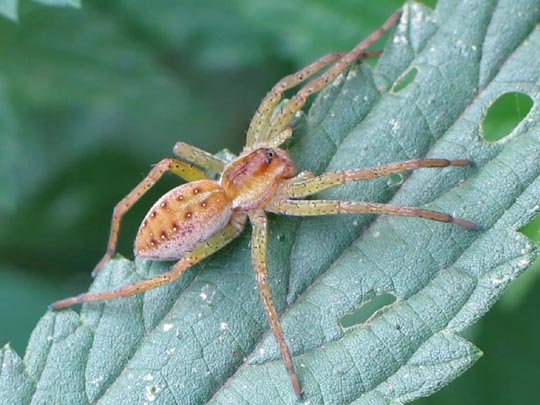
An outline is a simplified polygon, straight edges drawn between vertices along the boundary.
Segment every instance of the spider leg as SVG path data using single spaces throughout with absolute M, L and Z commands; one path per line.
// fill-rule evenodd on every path
M 179 157 L 195 164 L 205 169 L 208 169 L 216 173 L 222 173 L 227 162 L 201 149 L 183 142 L 177 142 L 173 149 L 173 153 Z
M 350 51 L 345 54 L 331 67 L 319 77 L 309 82 L 300 89 L 297 94 L 290 99 L 288 103 L 284 105 L 280 112 L 276 116 L 271 118 L 268 132 L 265 131 L 260 137 L 263 139 L 272 139 L 280 134 L 287 126 L 296 113 L 303 108 L 309 96 L 319 91 L 326 86 L 332 81 L 348 67 L 364 54 L 366 50 L 397 22 L 403 12 L 399 10 L 391 15 L 383 25 L 371 34 Z M 274 105 L 269 101 L 268 106 Z
M 91 274 L 95 277 L 99 273 L 104 265 L 112 256 L 115 253 L 120 225 L 121 220 L 124 215 L 166 172 L 170 172 L 188 181 L 192 181 L 209 178 L 202 170 L 188 163 L 172 158 L 168 158 L 162 160 L 152 168 L 146 177 L 126 196 L 115 206 L 112 217 L 110 233 L 106 253 L 98 263 Z
M 165 273 L 152 278 L 123 286 L 113 290 L 94 293 L 87 293 L 61 300 L 50 305 L 50 309 L 61 309 L 76 304 L 85 302 L 106 300 L 114 298 L 126 297 L 146 291 L 177 280 L 185 271 L 200 261 L 214 253 L 222 248 L 238 236 L 244 227 L 245 220 L 245 216 L 243 213 L 242 216 L 232 220 L 227 226 L 208 240 L 189 252 L 173 266 L 171 270 Z
M 260 147 L 278 147 L 291 137 L 293 133 L 292 127 L 287 127 L 280 133 L 275 137 L 273 139 L 258 143 L 248 147 L 248 146 L 245 147 L 243 152 L 248 152 L 252 150 L 256 149 Z
M 270 202 L 264 210 L 280 214 L 296 216 L 311 216 L 341 214 L 349 213 L 352 214 L 384 214 L 400 216 L 420 217 L 426 219 L 449 223 L 454 223 L 475 230 L 481 229 L 480 225 L 464 219 L 454 217 L 448 214 L 416 207 L 401 206 L 389 204 L 365 202 L 353 202 L 333 200 L 276 200 Z
M 287 127 L 275 138 L 267 142 L 270 146 L 277 147 L 278 147 L 282 144 L 288 139 L 292 136 L 293 131 L 291 127 Z
M 266 214 L 261 210 L 256 210 L 249 213 L 250 222 L 252 223 L 252 242 L 251 242 L 253 266 L 256 274 L 257 284 L 270 326 L 277 342 L 286 368 L 289 374 L 292 385 L 295 393 L 299 399 L 302 395 L 302 391 L 298 377 L 295 371 L 291 355 L 287 344 L 285 340 L 279 316 L 274 306 L 268 281 L 267 256 L 267 241 L 268 237 L 267 226 L 268 224 Z
M 246 149 L 264 140 L 262 136 L 264 131 L 267 127 L 269 119 L 282 98 L 284 91 L 297 85 L 333 62 L 342 57 L 343 53 L 335 52 L 323 56 L 314 62 L 295 73 L 284 77 L 276 84 L 264 98 L 251 121 L 247 134 Z
M 331 187 L 353 181 L 364 180 L 380 177 L 420 168 L 427 168 L 470 165 L 471 161 L 464 159 L 453 160 L 441 159 L 417 159 L 392 163 L 373 168 L 366 168 L 354 169 L 325 173 L 319 176 L 300 181 L 296 180 L 298 176 L 285 183 L 283 190 L 288 198 L 302 198 L 316 193 Z
M 250 124 L 247 135 L 246 149 L 251 150 L 255 144 L 267 141 L 267 131 L 270 117 L 282 99 L 283 93 L 288 89 L 294 87 L 320 71 L 343 56 L 345 52 L 334 52 L 323 56 L 304 68 L 293 74 L 286 76 L 279 81 L 264 98 L 256 112 Z M 357 57 L 357 59 L 376 57 L 382 53 L 378 51 L 372 52 L 361 52 Z

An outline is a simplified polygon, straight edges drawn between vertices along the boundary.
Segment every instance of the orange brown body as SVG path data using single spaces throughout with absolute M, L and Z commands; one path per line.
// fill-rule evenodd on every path
M 240 212 L 260 208 L 274 195 L 277 188 L 283 180 L 294 177 L 295 173 L 294 165 L 285 150 L 270 148 L 261 148 L 235 160 L 226 167 L 219 181 L 201 180 L 188 183 L 175 188 L 164 195 L 154 204 L 144 219 L 138 231 L 135 243 L 134 254 L 139 257 L 161 260 L 177 260 L 200 243 L 209 239 L 229 223 L 233 211 Z

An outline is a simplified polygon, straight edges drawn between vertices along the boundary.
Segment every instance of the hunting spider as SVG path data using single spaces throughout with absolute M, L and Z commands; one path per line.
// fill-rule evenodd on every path
M 225 246 L 241 233 L 248 217 L 252 228 L 252 259 L 257 284 L 271 329 L 276 339 L 295 393 L 300 398 L 302 390 L 270 291 L 267 266 L 268 222 L 265 212 L 285 215 L 302 216 L 369 213 L 418 217 L 461 225 L 473 229 L 479 228 L 475 223 L 438 212 L 417 208 L 378 203 L 331 200 L 307 200 L 301 199 L 328 188 L 353 181 L 364 180 L 424 167 L 464 166 L 471 164 L 469 160 L 423 159 L 396 162 L 373 168 L 362 168 L 326 173 L 316 176 L 310 172 L 302 172 L 297 175 L 294 164 L 287 152 L 279 147 L 292 135 L 291 121 L 304 106 L 309 96 L 321 90 L 357 60 L 380 54 L 376 52 L 368 53 L 367 49 L 400 18 L 401 12 L 397 11 L 379 28 L 349 52 L 328 54 L 292 75 L 286 77 L 277 83 L 264 99 L 253 117 L 247 135 L 247 142 L 240 156 L 229 163 L 204 151 L 183 143 L 176 143 L 174 153 L 181 159 L 165 158 L 152 168 L 149 173 L 114 209 L 107 251 L 94 270 L 94 274 L 98 273 L 115 252 L 120 224 L 123 215 L 167 172 L 172 172 L 189 182 L 175 188 L 164 195 L 154 204 L 140 226 L 135 243 L 134 254 L 139 257 L 160 260 L 179 260 L 169 271 L 161 275 L 108 291 L 84 294 L 59 301 L 50 306 L 54 309 L 64 308 L 74 304 L 130 296 L 177 280 L 186 270 Z M 283 92 L 298 85 L 326 67 L 326 72 L 306 84 L 286 103 L 281 103 Z M 205 170 L 222 174 L 217 182 L 208 177 Z

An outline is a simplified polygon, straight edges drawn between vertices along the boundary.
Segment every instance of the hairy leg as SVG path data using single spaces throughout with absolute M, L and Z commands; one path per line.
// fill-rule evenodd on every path
M 196 147 L 182 142 L 177 142 L 173 149 L 173 153 L 179 157 L 188 161 L 196 164 L 204 169 L 208 169 L 216 173 L 221 173 L 227 163 L 227 162 L 215 156 L 214 155 Z
M 292 136 L 293 131 L 292 127 L 288 127 L 283 131 L 278 135 L 278 136 L 273 139 L 268 141 L 269 144 L 274 147 L 278 147 L 282 144 L 288 139 Z
M 257 144 L 262 142 L 271 141 L 272 139 L 267 137 L 269 121 L 275 109 L 281 101 L 283 94 L 286 90 L 296 86 L 317 73 L 332 63 L 344 56 L 345 52 L 335 52 L 323 56 L 314 62 L 295 73 L 282 78 L 271 90 L 264 98 L 251 121 L 247 136 L 246 148 L 253 149 L 252 147 Z M 381 52 L 376 51 L 374 52 L 360 52 L 355 59 L 360 59 L 379 56 Z
M 271 292 L 268 280 L 267 255 L 267 243 L 268 238 L 267 229 L 267 218 L 263 210 L 258 210 L 249 213 L 249 217 L 252 224 L 252 240 L 251 244 L 253 265 L 255 270 L 258 288 L 261 296 L 269 323 L 277 342 L 294 390 L 297 397 L 301 397 L 302 391 L 294 366 L 290 352 L 284 337 L 283 331 L 278 314 L 273 304 Z
M 438 159 L 418 159 L 391 163 L 373 168 L 366 168 L 354 169 L 325 173 L 319 176 L 300 181 L 293 179 L 289 180 L 284 186 L 283 190 L 288 198 L 299 198 L 314 194 L 331 187 L 354 181 L 365 180 L 403 172 L 420 168 L 430 168 L 454 166 L 463 166 L 470 165 L 471 161 L 463 159 L 456 160 Z
M 284 77 L 272 88 L 262 101 L 250 123 L 247 135 L 246 147 L 251 147 L 264 140 L 261 136 L 264 128 L 268 126 L 268 121 L 274 110 L 280 102 L 285 91 L 297 85 L 318 72 L 341 57 L 344 53 L 335 52 L 323 56 L 314 62 L 295 73 Z
M 117 288 L 113 290 L 95 293 L 87 293 L 61 300 L 50 305 L 50 309 L 61 309 L 76 304 L 85 302 L 106 300 L 115 298 L 126 297 L 146 291 L 177 280 L 185 271 L 200 261 L 214 253 L 222 248 L 238 236 L 243 228 L 245 221 L 245 214 L 242 218 L 237 218 L 232 220 L 230 224 L 208 240 L 189 252 L 173 266 L 171 270 L 161 275 Z
M 192 181 L 209 178 L 201 169 L 200 169 L 191 164 L 172 158 L 168 158 L 162 160 L 152 168 L 146 177 L 126 196 L 115 206 L 112 217 L 110 233 L 106 253 L 96 266 L 92 274 L 95 277 L 103 267 L 106 262 L 110 259 L 115 252 L 117 243 L 121 220 L 125 214 L 166 172 L 170 172 L 188 181 Z
M 375 42 L 398 21 L 403 11 L 399 10 L 390 16 L 381 27 L 371 34 L 350 51 L 346 53 L 331 67 L 319 77 L 307 83 L 283 107 L 279 113 L 270 119 L 270 124 L 268 128 L 263 127 L 263 131 L 260 137 L 262 139 L 272 139 L 280 134 L 289 124 L 291 120 L 297 112 L 303 108 L 309 96 L 319 91 L 326 86 L 353 63 L 364 55 L 366 50 Z M 272 102 L 268 102 L 268 106 L 272 106 Z
M 457 224 L 471 229 L 478 230 L 481 226 L 465 219 L 457 218 L 445 213 L 413 207 L 394 205 L 390 204 L 363 202 L 354 202 L 331 200 L 278 200 L 270 203 L 264 210 L 280 214 L 298 216 L 311 216 L 341 214 L 349 213 L 364 214 L 384 214 L 402 216 L 419 217 L 437 221 Z

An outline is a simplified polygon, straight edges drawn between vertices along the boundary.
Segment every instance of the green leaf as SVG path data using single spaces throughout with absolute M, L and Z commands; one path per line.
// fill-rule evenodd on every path
M 0 166 L 0 220 L 4 220 L 14 209 L 19 196 L 17 184 L 17 179 L 12 175 L 21 169 L 22 163 L 16 159 L 20 154 L 20 145 L 16 142 L 16 138 L 18 126 L 11 110 L 9 101 L 5 95 L 5 87 L 0 83 L 0 135 Z
M 457 334 L 482 316 L 536 256 L 536 246 L 518 231 L 540 210 L 540 125 L 537 120 L 540 97 L 537 69 L 540 63 L 539 1 L 464 2 L 450 0 L 440 1 L 435 12 L 417 3 L 408 3 L 401 22 L 375 69 L 357 65 L 318 96 L 290 148 L 299 168 L 321 171 L 367 166 L 417 157 L 470 158 L 475 167 L 417 170 L 400 185 L 386 179 L 352 184 L 321 194 L 325 197 L 425 206 L 481 223 L 485 229 L 475 232 L 457 226 L 410 218 L 359 216 L 296 219 L 272 216 L 269 262 L 274 301 L 283 314 L 282 322 L 308 402 L 402 403 L 432 394 L 462 373 L 481 355 L 479 350 Z M 141 295 L 105 303 L 84 305 L 80 315 L 72 311 L 48 312 L 37 325 L 22 361 L 7 345 L 0 353 L 0 403 L 161 403 L 199 403 L 211 398 L 214 403 L 294 403 L 292 389 L 260 304 L 251 267 L 247 233 L 177 282 Z M 483 140 L 482 121 L 491 103 L 507 92 L 524 92 L 535 102 L 528 116 L 506 137 L 494 143 Z M 91 287 L 94 292 L 111 288 L 164 272 L 169 264 L 117 258 L 109 263 Z M 383 293 L 397 298 L 362 324 L 347 328 L 340 327 L 340 319 Z M 409 85 L 396 86 L 413 68 L 418 71 Z
M 81 0 L 33 0 L 36 2 L 52 6 L 69 6 L 77 8 L 81 7 Z
M 0 14 L 9 19 L 16 21 L 18 20 L 18 6 L 19 0 L 0 0 Z M 54 6 L 69 6 L 77 8 L 81 6 L 81 0 L 34 0 L 35 2 L 40 3 L 47 5 Z
M 0 13 L 9 19 L 16 21 L 17 19 L 17 10 L 18 0 L 0 0 Z

